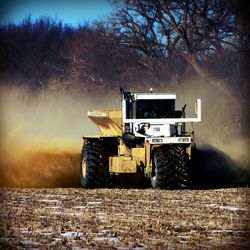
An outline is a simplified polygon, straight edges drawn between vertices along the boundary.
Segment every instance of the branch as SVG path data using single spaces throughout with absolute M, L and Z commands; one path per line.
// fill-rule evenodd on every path
M 187 25 L 187 18 L 189 11 L 189 1 L 187 1 L 189 0 L 185 1 L 186 5 L 186 7 L 184 11 L 183 20 L 182 26 L 184 33 L 186 31 Z

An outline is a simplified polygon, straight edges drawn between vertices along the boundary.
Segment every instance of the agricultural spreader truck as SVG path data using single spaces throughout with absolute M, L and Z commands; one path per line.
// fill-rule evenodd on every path
M 122 104 L 122 110 L 94 110 L 88 112 L 89 118 L 96 124 L 100 131 L 100 135 L 88 136 L 83 136 L 83 147 L 81 153 L 80 174 L 82 186 L 86 188 L 104 188 L 114 186 L 116 175 L 123 174 L 125 179 L 127 174 L 134 174 L 141 172 L 149 182 L 153 188 L 170 189 L 183 189 L 188 188 L 190 162 L 195 141 L 193 130 L 190 134 L 186 132 L 186 123 L 201 122 L 201 100 L 197 99 L 195 106 L 196 118 L 185 118 L 185 109 L 186 105 L 180 110 L 175 110 L 175 105 L 176 95 L 163 93 L 134 93 L 125 91 L 121 88 Z

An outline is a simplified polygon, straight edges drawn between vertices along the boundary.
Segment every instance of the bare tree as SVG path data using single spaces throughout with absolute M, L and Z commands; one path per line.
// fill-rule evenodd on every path
M 223 54 L 223 52 L 228 50 L 235 51 L 239 43 L 239 36 L 236 31 L 237 28 L 235 16 L 230 12 L 227 6 L 227 1 L 221 0 L 184 0 L 180 1 L 176 0 L 124 0 L 122 1 L 113 1 L 117 6 L 118 11 L 116 16 L 111 21 L 115 30 L 117 35 L 121 37 L 121 44 L 139 51 L 147 57 L 155 57 L 161 55 L 169 58 L 176 53 L 183 57 L 193 68 L 196 72 L 232 100 L 237 101 L 238 97 L 234 88 L 222 81 L 215 78 L 204 66 L 207 57 L 210 57 L 214 54 Z

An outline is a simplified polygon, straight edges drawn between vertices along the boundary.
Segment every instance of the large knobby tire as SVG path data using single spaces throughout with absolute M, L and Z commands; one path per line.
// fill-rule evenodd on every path
M 110 154 L 103 144 L 97 141 L 98 142 L 90 142 L 84 145 L 81 152 L 80 167 L 80 173 L 81 183 L 84 188 L 102 188 L 113 187 L 114 183 L 114 176 L 109 174 L 109 156 Z
M 154 170 L 151 179 L 151 184 L 153 188 L 168 189 L 183 189 L 187 188 L 188 174 L 188 157 L 185 148 L 177 146 L 161 146 L 155 150 L 153 155 L 154 165 Z

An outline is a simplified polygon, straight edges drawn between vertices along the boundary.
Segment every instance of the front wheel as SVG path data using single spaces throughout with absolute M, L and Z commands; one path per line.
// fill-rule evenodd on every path
M 185 148 L 178 146 L 161 146 L 155 150 L 153 155 L 154 165 L 154 170 L 152 174 L 151 180 L 151 184 L 153 188 L 169 189 L 183 189 L 187 188 L 188 170 L 188 159 Z
M 97 141 L 95 142 L 89 142 L 83 146 L 81 153 L 80 166 L 80 171 L 81 185 L 86 188 L 97 188 L 112 187 L 114 184 L 114 176 L 109 174 L 109 153 L 102 143 Z

